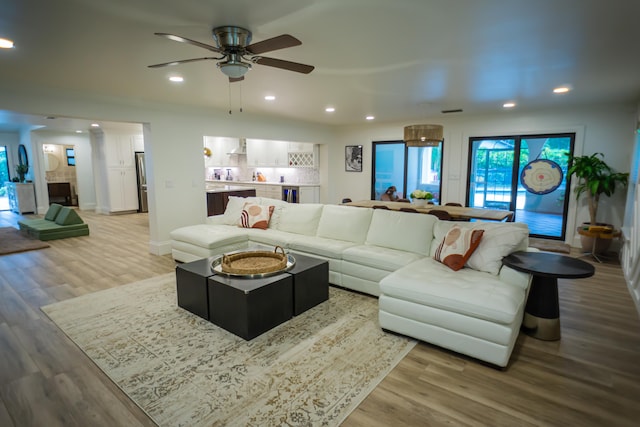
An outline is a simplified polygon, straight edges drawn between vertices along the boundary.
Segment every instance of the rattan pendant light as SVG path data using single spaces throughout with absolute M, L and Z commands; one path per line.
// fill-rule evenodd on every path
M 438 146 L 443 140 L 443 125 L 423 124 L 421 125 L 412 125 L 404 127 L 404 140 L 407 146 L 412 147 Z

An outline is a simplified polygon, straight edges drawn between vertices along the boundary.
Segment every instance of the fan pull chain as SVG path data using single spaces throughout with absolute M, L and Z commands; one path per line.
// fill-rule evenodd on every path
M 231 81 L 229 81 L 228 86 L 228 94 L 229 110 L 229 114 L 232 115 L 232 104 L 231 100 L 232 96 L 231 91 Z M 241 113 L 243 112 L 242 101 L 242 83 L 241 81 L 238 85 L 239 89 L 239 96 L 240 100 L 239 105 L 240 103 L 239 112 Z

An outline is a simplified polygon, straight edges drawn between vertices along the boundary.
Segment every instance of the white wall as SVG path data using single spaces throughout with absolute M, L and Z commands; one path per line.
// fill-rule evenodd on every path
M 499 114 L 483 115 L 444 115 L 424 119 L 421 123 L 443 124 L 445 140 L 443 152 L 443 179 L 442 200 L 465 200 L 466 193 L 468 150 L 468 138 L 474 136 L 490 136 L 566 132 L 576 132 L 575 155 L 603 152 L 607 163 L 619 172 L 628 172 L 636 120 L 636 107 L 632 105 L 603 105 L 589 107 L 522 113 L 515 111 L 505 111 Z M 326 200 L 330 203 L 338 203 L 344 196 L 353 199 L 370 199 L 372 163 L 372 141 L 402 140 L 404 126 L 417 123 L 396 123 L 378 124 L 368 123 L 361 126 L 339 128 L 337 141 L 330 146 L 329 159 L 330 183 Z M 620 227 L 623 220 L 626 191 L 622 189 L 615 194 L 610 202 L 606 196 L 602 197 L 599 212 L 599 219 Z M 575 246 L 580 246 L 579 237 L 571 233 L 577 224 L 587 221 L 589 217 L 586 205 L 582 202 L 577 207 L 573 192 L 570 201 L 567 234 L 567 242 Z M 344 146 L 363 144 L 363 173 L 344 172 Z

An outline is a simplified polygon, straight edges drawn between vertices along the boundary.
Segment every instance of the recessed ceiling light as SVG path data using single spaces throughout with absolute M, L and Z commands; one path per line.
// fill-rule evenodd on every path
M 335 112 L 335 108 L 333 107 L 326 107 L 325 110 L 327 112 Z
M 375 119 L 375 117 L 371 115 L 367 116 L 366 115 L 365 119 L 370 121 Z
M 272 95 L 268 95 L 263 98 L 268 101 L 272 101 L 276 99 L 276 97 Z
M 557 94 L 561 94 L 566 93 L 570 91 L 570 88 L 566 86 L 560 86 L 562 87 L 557 87 L 553 89 L 553 92 Z
M 10 49 L 14 47 L 14 43 L 13 41 L 8 39 L 0 38 L 0 48 L 9 49 Z
M 506 102 L 508 103 L 504 103 L 503 106 L 505 108 L 512 108 L 516 106 L 517 105 L 513 102 Z
M 74 132 L 78 133 L 82 133 L 82 130 L 77 130 Z
M 93 123 L 89 126 L 94 127 L 99 127 L 101 126 L 97 123 Z
M 173 82 L 183 82 L 184 80 L 184 78 L 180 76 L 173 76 L 169 77 L 169 80 Z

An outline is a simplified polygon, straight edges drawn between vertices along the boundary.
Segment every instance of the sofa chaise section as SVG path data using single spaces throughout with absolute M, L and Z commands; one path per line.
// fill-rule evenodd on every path
M 501 265 L 502 256 L 517 250 L 526 250 L 528 243 L 528 230 L 524 224 L 512 223 L 471 223 L 455 225 L 461 227 L 473 227 L 485 230 L 484 247 L 478 247 L 464 268 L 456 272 L 431 257 L 426 257 L 394 272 L 380 281 L 381 294 L 379 298 L 379 321 L 382 328 L 440 346 L 503 367 L 507 365 L 520 330 L 531 276 Z M 440 220 L 434 227 L 435 234 L 431 252 L 434 253 L 452 223 Z

